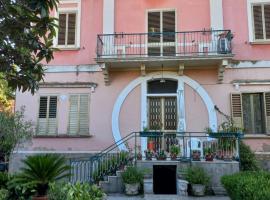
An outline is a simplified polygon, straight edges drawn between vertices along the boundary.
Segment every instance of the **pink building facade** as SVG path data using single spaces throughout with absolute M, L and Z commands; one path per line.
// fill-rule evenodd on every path
M 39 91 L 35 94 L 16 92 L 16 107 L 17 111 L 24 105 L 26 118 L 33 121 L 36 127 L 36 135 L 31 143 L 19 149 L 16 154 L 24 154 L 38 152 L 81 153 L 92 153 L 100 151 L 131 132 L 142 130 L 146 127 L 152 130 L 156 122 L 160 129 L 181 132 L 202 132 L 208 127 L 215 131 L 225 118 L 217 112 L 216 107 L 225 114 L 232 116 L 236 123 L 245 129 L 244 141 L 257 153 L 270 152 L 270 16 L 270 0 L 138 0 L 134 1 L 120 0 L 61 0 L 58 10 L 51 14 L 59 18 L 59 29 L 54 45 L 62 50 L 55 53 L 55 58 L 46 66 L 47 70 Z M 146 149 L 146 142 L 142 140 L 141 147 Z

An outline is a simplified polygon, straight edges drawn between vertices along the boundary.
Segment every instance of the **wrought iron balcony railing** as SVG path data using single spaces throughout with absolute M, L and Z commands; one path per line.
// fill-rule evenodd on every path
M 196 57 L 219 56 L 231 55 L 232 51 L 231 41 L 233 37 L 230 30 L 212 30 L 208 31 L 204 30 L 205 31 L 176 32 L 167 32 L 159 33 L 155 32 L 151 33 L 141 33 L 127 34 L 123 33 L 111 34 L 103 34 L 97 36 L 97 60 L 108 59 L 124 59 L 156 57 Z

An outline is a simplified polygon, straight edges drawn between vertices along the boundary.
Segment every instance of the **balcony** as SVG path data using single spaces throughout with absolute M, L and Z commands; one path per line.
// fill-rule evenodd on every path
M 183 70 L 187 68 L 202 69 L 203 67 L 208 68 L 218 68 L 218 83 L 222 83 L 224 74 L 224 70 L 227 65 L 229 60 L 233 57 L 231 44 L 233 37 L 230 30 L 204 30 L 202 31 L 178 32 L 167 32 L 159 33 L 155 32 L 147 33 L 140 33 L 128 34 L 122 33 L 97 35 L 97 56 L 96 61 L 103 65 L 104 79 L 106 84 L 109 84 L 109 71 L 115 69 L 137 69 L 141 70 L 141 74 L 145 75 L 147 70 L 161 70 L 163 67 L 172 70 L 178 70 L 179 75 L 183 74 Z
M 127 34 L 123 33 L 99 35 L 97 37 L 97 62 L 102 63 L 108 63 L 112 64 L 115 63 L 124 65 L 129 61 L 129 67 L 131 62 L 140 62 L 138 63 L 147 62 L 166 62 L 171 65 L 173 61 L 181 61 L 191 65 L 196 65 L 197 61 L 208 60 L 206 61 L 213 60 L 227 59 L 232 57 L 232 48 L 231 44 L 232 38 L 231 30 L 214 30 L 208 31 L 175 32 L 169 32 L 159 33 L 155 32 L 151 33 L 141 33 Z

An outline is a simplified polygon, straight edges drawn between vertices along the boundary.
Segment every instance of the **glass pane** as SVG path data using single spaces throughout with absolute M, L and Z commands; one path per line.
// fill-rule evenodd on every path
M 270 39 L 270 5 L 266 5 L 265 4 L 264 9 L 265 25 L 266 39 Z
M 161 54 L 160 47 L 148 47 L 148 55 L 151 56 L 161 56 Z
M 170 46 L 172 47 L 163 47 L 163 56 L 175 56 L 176 50 L 175 46 Z
M 160 12 L 149 12 L 148 15 L 148 34 L 149 32 L 148 39 L 148 43 L 159 42 L 160 42 L 160 36 L 162 35 L 158 34 L 156 34 L 161 32 L 160 27 Z
M 243 94 L 242 96 L 243 116 L 245 132 L 249 134 L 261 133 L 265 133 L 264 122 L 263 101 L 263 95 L 261 94 Z
M 255 39 L 264 39 L 263 30 L 262 10 L 262 6 L 261 5 L 257 5 L 255 6 L 254 4 L 253 9 L 253 13 L 254 23 L 254 27 Z
M 76 15 L 74 12 L 73 14 L 69 14 L 68 19 L 68 42 L 67 40 L 68 45 L 75 45 L 75 39 L 76 23 Z
M 59 23 L 58 38 L 58 45 L 65 45 L 65 41 L 66 25 L 66 14 L 59 14 Z
M 165 82 L 160 80 L 156 80 L 148 82 L 148 94 L 156 94 L 173 93 L 177 93 L 178 82 L 177 81 L 169 80 L 165 80 Z
M 163 42 L 175 42 L 175 12 L 173 11 L 169 11 L 171 12 L 163 12 Z

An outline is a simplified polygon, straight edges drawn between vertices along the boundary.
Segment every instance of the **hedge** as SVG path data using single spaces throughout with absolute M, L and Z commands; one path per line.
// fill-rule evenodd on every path
M 251 172 L 245 171 L 247 172 L 242 172 L 232 175 L 227 175 L 222 177 L 221 181 L 231 199 L 232 200 L 269 200 L 270 198 L 270 173 L 268 172 L 261 171 L 253 172 L 249 171 Z

